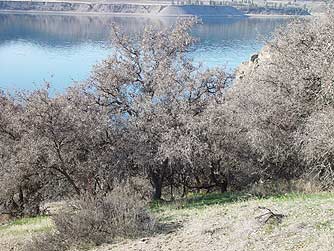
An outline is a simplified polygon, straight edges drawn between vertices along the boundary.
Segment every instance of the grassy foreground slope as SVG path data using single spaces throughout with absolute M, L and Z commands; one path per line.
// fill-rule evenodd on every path
M 50 218 L 45 216 L 30 218 L 25 218 L 14 221 L 7 224 L 0 225 L 0 251 L 7 251 L 11 250 L 13 251 L 17 251 L 21 250 L 24 243 L 31 241 L 32 237 L 38 235 L 39 233 L 43 233 L 52 230 L 53 226 L 52 222 Z
M 187 203 L 174 206 L 163 206 L 158 209 L 158 215 L 168 226 L 165 230 L 155 236 L 137 240 L 128 240 L 118 244 L 95 249 L 97 251 L 105 251 L 109 250 L 118 251 L 161 250 L 165 251 L 170 250 L 183 251 L 187 250 L 210 251 L 217 250 L 232 251 L 264 250 L 271 251 L 295 251 L 300 250 L 307 251 L 327 251 L 334 250 L 334 194 L 326 193 L 325 194 L 303 195 L 292 195 L 262 199 L 253 199 L 241 201 L 235 201 L 236 197 L 212 196 L 205 197 Z M 280 220 L 272 217 L 266 222 L 268 215 L 258 218 L 256 217 L 269 212 L 265 209 L 261 209 L 258 207 L 266 207 L 277 213 L 286 215 Z M 213 203 L 219 204 L 206 206 Z
M 131 240 L 125 240 L 113 245 L 107 245 L 93 249 L 93 251 L 105 251 L 109 250 L 116 251 L 156 251 L 160 250 L 165 251 L 170 250 L 183 251 L 187 250 L 210 251 L 219 250 L 234 251 L 262 250 L 271 251 L 295 251 L 299 250 L 306 251 L 329 251 L 334 250 L 334 193 L 309 194 L 311 195 L 292 194 L 272 197 L 264 199 L 249 198 L 245 195 L 228 194 L 212 194 L 200 196 L 195 196 L 188 200 L 171 204 L 153 205 L 152 209 L 161 223 L 158 231 L 155 235 L 144 238 Z M 6 225 L 0 226 L 0 251 L 20 250 L 24 242 L 30 241 L 32 237 L 52 229 L 52 223 L 48 216 L 18 220 Z M 285 215 L 281 217 L 272 217 L 268 220 L 268 210 L 258 207 L 266 207 L 275 213 Z M 262 218 L 257 216 L 265 214 Z

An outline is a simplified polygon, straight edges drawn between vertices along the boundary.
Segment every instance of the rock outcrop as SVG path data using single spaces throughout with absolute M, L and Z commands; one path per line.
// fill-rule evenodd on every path
M 257 68 L 261 65 L 268 63 L 270 59 L 270 50 L 268 46 L 265 46 L 260 52 L 252 55 L 249 61 L 244 62 L 239 65 L 235 72 L 235 83 L 237 83 L 241 81 L 245 76 L 251 76 L 253 72 Z

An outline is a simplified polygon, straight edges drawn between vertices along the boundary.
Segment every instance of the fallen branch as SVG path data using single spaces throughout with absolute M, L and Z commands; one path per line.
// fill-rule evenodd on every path
M 259 216 L 255 217 L 255 219 L 257 219 L 264 223 L 266 223 L 271 219 L 275 219 L 280 223 L 281 223 L 283 218 L 287 216 L 286 215 L 277 213 L 275 213 L 270 209 L 266 207 L 259 206 L 258 208 L 263 210 L 267 210 L 267 212 Z M 266 218 L 265 219 L 265 220 L 262 219 Z

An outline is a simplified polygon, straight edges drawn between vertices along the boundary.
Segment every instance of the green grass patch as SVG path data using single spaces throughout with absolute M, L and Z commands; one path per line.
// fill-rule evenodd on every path
M 231 203 L 239 201 L 243 201 L 247 200 L 251 197 L 250 196 L 244 193 L 233 193 L 228 192 L 224 193 L 220 193 L 200 194 L 194 194 L 189 197 L 182 206 L 185 208 L 196 208 L 205 206 L 216 205 Z
M 334 229 L 334 221 L 328 220 L 324 220 L 326 221 L 319 222 L 315 225 L 317 226 L 315 226 L 317 230 L 326 231 L 333 231 Z
M 224 193 L 207 193 L 209 194 L 199 193 L 190 194 L 185 198 L 176 200 L 171 202 L 161 201 L 155 201 L 151 203 L 151 209 L 156 212 L 174 209 L 190 209 L 201 208 L 213 205 L 220 205 L 239 201 L 243 201 L 247 200 L 251 197 L 244 193 L 235 193 L 228 192 Z
M 329 199 L 333 199 L 334 197 L 334 193 L 328 192 L 324 192 L 320 193 L 314 193 L 310 194 L 302 193 L 293 193 L 279 194 L 262 197 L 259 199 L 270 199 L 278 201 L 283 201 L 300 200 L 316 200 Z
M 30 217 L 17 219 L 11 222 L 10 221 L 10 225 L 20 225 L 35 224 L 42 223 L 40 222 L 44 221 L 50 217 L 46 216 L 37 216 L 35 217 Z
M 37 216 L 35 217 L 31 217 L 15 219 L 16 220 L 11 221 L 5 225 L 0 227 L 0 231 L 1 229 L 1 227 L 6 227 L 15 226 L 26 225 L 33 224 L 37 224 L 42 222 L 49 218 L 48 216 Z
M 231 192 L 221 193 L 216 192 L 212 193 L 196 193 L 190 194 L 185 198 L 176 200 L 171 202 L 161 201 L 155 201 L 151 203 L 150 207 L 153 212 L 159 212 L 167 210 L 187 209 L 204 208 L 208 206 L 217 205 L 221 205 L 243 201 L 246 201 L 251 199 L 264 200 L 284 201 L 303 200 L 315 200 L 330 199 L 334 198 L 334 193 L 327 192 L 314 194 L 296 193 L 279 194 L 275 194 L 267 196 L 260 196 L 252 195 L 248 193 L 244 192 L 237 192 L 233 193 Z
M 21 218 L 14 220 L 4 225 L 0 226 L 0 233 L 3 232 L 14 234 L 20 234 L 27 231 L 32 232 L 45 232 L 49 231 L 53 228 L 52 227 L 51 223 L 48 222 L 49 218 L 48 216 L 36 216 L 38 217 L 33 217 Z

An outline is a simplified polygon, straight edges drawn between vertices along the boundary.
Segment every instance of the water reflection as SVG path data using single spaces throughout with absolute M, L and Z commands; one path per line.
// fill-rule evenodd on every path
M 82 80 L 88 77 L 92 65 L 106 57 L 110 52 L 109 44 L 110 26 L 115 23 L 128 33 L 141 32 L 146 25 L 156 25 L 162 27 L 176 22 L 175 18 L 158 18 L 107 16 L 89 16 L 79 15 L 75 16 L 59 15 L 6 14 L 0 14 L 0 87 L 7 88 L 32 88 L 45 80 L 51 81 L 57 88 L 61 89 L 69 85 L 72 80 Z M 203 18 L 203 24 L 194 27 L 193 34 L 201 40 L 196 46 L 192 54 L 194 60 L 198 62 L 203 61 L 205 66 L 226 66 L 230 68 L 234 68 L 262 46 L 262 42 L 256 39 L 260 36 L 267 36 L 278 26 L 286 23 L 288 19 L 276 18 Z

